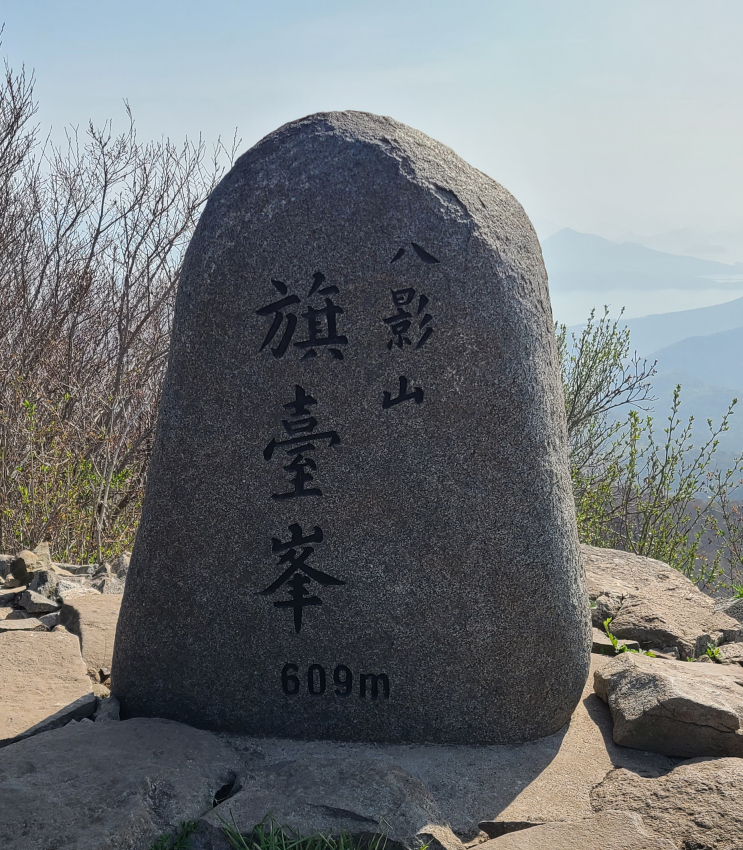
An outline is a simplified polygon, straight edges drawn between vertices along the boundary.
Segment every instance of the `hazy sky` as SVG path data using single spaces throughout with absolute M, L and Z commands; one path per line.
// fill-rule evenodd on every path
M 123 127 L 123 98 L 131 103 L 142 138 L 230 135 L 237 126 L 245 149 L 283 122 L 317 111 L 352 108 L 390 115 L 439 139 L 515 193 L 544 235 L 562 225 L 610 236 L 630 230 L 647 234 L 691 226 L 743 232 L 743 0 L 416 0 L 250 0 L 89 2 L 81 0 L 2 0 L 0 19 L 6 21 L 3 50 L 13 64 L 35 69 L 42 125 L 56 128 L 112 117 Z

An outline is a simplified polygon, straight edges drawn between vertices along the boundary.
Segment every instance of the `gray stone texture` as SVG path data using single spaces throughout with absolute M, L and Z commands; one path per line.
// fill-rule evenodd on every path
M 8 575 L 10 574 L 10 567 L 12 563 L 15 559 L 15 556 L 7 554 L 0 554 L 0 579 L 4 579 Z
M 613 770 L 591 793 L 592 806 L 598 811 L 622 809 L 635 812 L 640 815 L 646 827 L 658 835 L 668 839 L 680 850 L 740 850 L 743 846 L 743 759 L 737 758 L 696 759 L 680 765 L 664 776 L 649 778 L 640 776 L 625 769 Z
M 737 666 L 659 660 L 639 655 L 623 654 L 607 662 L 594 673 L 594 690 L 609 706 L 613 720 L 613 738 L 617 744 L 677 757 L 716 756 L 743 756 L 743 671 Z
M 722 601 L 718 601 L 715 605 L 715 609 L 735 619 L 739 622 L 743 623 L 743 598 L 735 598 Z
M 49 599 L 54 599 L 56 595 L 58 578 L 56 572 L 50 567 L 48 568 L 38 569 L 34 574 L 32 580 L 28 586 L 28 590 L 39 594 Z
M 245 836 L 270 813 L 277 823 L 298 835 L 351 833 L 356 835 L 383 832 L 388 839 L 409 848 L 422 847 L 433 830 L 437 832 L 444 830 L 442 815 L 430 792 L 422 782 L 395 764 L 365 756 L 320 758 L 307 756 L 280 761 L 247 775 L 238 793 L 204 816 L 200 821 L 199 838 L 192 841 L 195 850 L 231 850 L 222 828 L 223 822 L 234 823 Z M 463 850 L 463 845 L 449 829 L 445 845 Z
M 98 706 L 95 713 L 94 722 L 116 722 L 120 721 L 120 706 L 118 700 L 114 697 L 108 697 L 103 699 L 98 699 Z
M 592 817 L 591 791 L 615 765 L 651 777 L 671 771 L 675 763 L 666 757 L 617 746 L 612 742 L 609 710 L 587 686 L 568 727 L 553 735 L 531 743 L 475 747 L 431 745 L 371 744 L 268 739 L 222 734 L 219 747 L 210 734 L 156 720 L 115 721 L 115 706 L 110 699 L 99 700 L 95 726 L 124 726 L 122 737 L 66 737 L 66 733 L 91 731 L 88 721 L 52 733 L 36 736 L 34 749 L 9 747 L 10 759 L 0 758 L 0 818 L 6 816 L 2 798 L 16 788 L 21 811 L 11 809 L 9 829 L 28 823 L 27 846 L 44 848 L 55 818 L 59 818 L 61 840 L 58 848 L 128 848 L 128 827 L 143 823 L 148 831 L 141 834 L 141 850 L 151 847 L 153 835 L 182 819 L 202 819 L 200 842 L 224 848 L 212 809 L 213 795 L 236 776 L 235 793 L 216 809 L 229 821 L 233 812 L 238 825 L 246 831 L 269 813 L 256 804 L 266 801 L 265 788 L 271 788 L 271 811 L 286 816 L 304 833 L 317 823 L 334 829 L 353 824 L 354 833 L 369 831 L 372 822 L 384 821 L 405 843 L 418 844 L 427 834 L 436 837 L 432 848 L 455 848 L 478 837 L 478 822 L 486 817 L 497 818 L 496 827 L 556 821 L 574 822 Z M 110 710 L 109 723 L 100 723 L 99 713 Z M 193 735 L 206 747 L 194 752 Z M 191 797 L 194 784 L 205 792 Z M 214 770 L 227 764 L 227 776 Z M 601 665 L 606 659 L 598 656 L 591 660 Z M 65 800 L 72 811 L 64 813 Z
M 61 611 L 57 610 L 48 614 L 40 615 L 38 616 L 38 620 L 49 630 L 51 630 L 59 624 Z
M 96 595 L 100 595 L 99 591 L 91 586 L 91 578 L 80 575 L 67 578 L 60 578 L 57 585 L 57 597 L 65 604 L 84 596 Z
M 47 631 L 47 627 L 37 618 L 24 615 L 22 617 L 14 616 L 23 613 L 15 611 L 0 622 L 0 632 L 42 631 Z
M 48 542 L 43 542 L 38 544 L 33 551 L 38 560 L 38 569 L 48 570 L 52 570 L 52 564 L 50 546 Z
M 128 573 L 131 555 L 132 553 L 124 552 L 114 558 L 111 562 L 110 568 L 113 575 L 121 579 L 125 579 Z
M 346 111 L 316 115 L 284 126 L 243 155 L 210 198 L 188 251 L 179 289 L 171 351 L 143 515 L 130 565 L 111 676 L 124 716 L 161 715 L 206 727 L 285 736 L 389 741 L 496 742 L 527 740 L 553 733 L 566 723 L 579 697 L 588 669 L 590 633 L 567 463 L 565 419 L 546 276 L 536 235 L 521 207 L 503 188 L 434 140 L 388 118 Z M 315 539 L 307 565 L 344 584 L 308 583 L 302 616 L 300 633 L 288 604 L 301 593 L 302 571 L 282 583 L 291 528 Z M 304 417 L 316 420 L 308 486 L 323 496 L 273 499 L 295 490 L 291 445 L 276 446 Z M 311 346 L 309 307 L 328 310 L 338 306 L 336 344 Z M 386 320 L 397 312 L 391 291 L 408 293 L 412 326 L 398 335 Z M 308 670 L 321 664 L 326 676 L 325 694 L 308 694 Z M 282 668 L 296 664 L 299 693 L 282 692 Z M 317 402 L 300 414 L 295 402 L 298 385 Z M 268 305 L 295 296 L 281 320 Z M 398 404 L 402 375 L 413 398 Z M 387 676 L 377 680 L 377 700 L 367 673 Z M 319 318 L 319 337 L 329 334 L 327 319 Z M 316 667 L 312 688 L 322 690 Z
M 613 617 L 610 628 L 615 637 L 638 641 L 644 649 L 661 650 L 676 649 L 682 659 L 697 657 L 705 653 L 708 645 L 743 640 L 743 627 L 740 622 L 715 609 L 714 601 L 703 593 L 679 571 L 660 561 L 626 552 L 583 545 L 581 548 L 590 598 L 597 605 L 592 611 L 593 625 L 600 629 L 607 616 Z
M 743 642 L 737 642 L 724 645 L 719 648 L 717 659 L 720 663 L 727 664 L 736 664 L 743 665 Z
M 608 655 L 615 655 L 616 653 L 613 644 L 607 634 L 602 629 L 592 628 L 592 653 Z M 637 651 L 641 648 L 636 641 L 620 640 L 616 640 L 621 653 L 621 648 L 626 646 L 628 650 L 633 650 Z
M 83 694 L 54 713 L 45 718 L 16 737 L 13 741 L 19 740 L 65 726 L 70 723 L 89 721 L 97 706 L 97 697 L 92 691 Z
M 8 588 L 4 589 L 0 589 L 0 605 L 4 606 L 10 606 L 14 605 L 17 599 L 24 588 L 13 588 L 11 589 Z
M 56 563 L 54 566 L 59 570 L 63 570 L 65 574 L 87 576 L 92 576 L 98 568 L 98 564 L 81 565 L 77 565 L 62 563 Z
M 113 565 L 105 562 L 98 566 L 92 576 L 91 587 L 100 593 L 108 595 L 119 595 L 123 593 L 125 587 L 126 573 L 128 569 L 128 561 L 126 561 L 121 579 L 117 574 L 114 569 Z M 117 567 L 120 559 L 116 558 Z
M 147 850 L 162 833 L 173 832 L 181 821 L 195 820 L 211 808 L 215 793 L 235 780 L 239 763 L 232 752 L 211 734 L 163 720 L 137 719 L 121 723 L 77 723 L 10 745 L 0 751 L 0 847 L 6 850 Z
M 21 550 L 16 556 L 10 567 L 10 571 L 13 577 L 22 585 L 26 585 L 31 579 L 33 570 L 39 566 L 39 561 L 37 556 L 29 550 Z

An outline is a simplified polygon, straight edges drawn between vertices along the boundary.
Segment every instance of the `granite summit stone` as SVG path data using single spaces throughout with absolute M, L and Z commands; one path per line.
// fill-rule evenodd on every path
M 523 741 L 554 733 L 568 721 L 587 676 L 590 647 L 587 594 L 579 553 L 567 459 L 565 420 L 547 281 L 537 237 L 523 209 L 508 192 L 439 143 L 388 118 L 354 112 L 317 114 L 281 127 L 241 157 L 210 198 L 187 253 L 178 294 L 171 348 L 144 508 L 123 598 L 112 668 L 113 693 L 121 700 L 122 716 L 156 715 L 204 727 L 266 735 L 389 742 L 492 743 Z

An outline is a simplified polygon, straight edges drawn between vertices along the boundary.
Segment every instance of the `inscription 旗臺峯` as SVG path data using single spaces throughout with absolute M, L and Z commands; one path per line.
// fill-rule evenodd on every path
M 339 332 L 338 321 L 345 311 L 332 298 L 340 293 L 337 285 L 326 285 L 326 277 L 318 270 L 304 300 L 283 282 L 276 279 L 270 280 L 281 298 L 255 310 L 257 315 L 273 318 L 259 351 L 269 348 L 274 358 L 282 359 L 291 346 L 303 352 L 301 360 L 313 360 L 323 348 L 336 360 L 345 359 L 340 347 L 348 344 L 348 338 Z M 280 419 L 284 434 L 269 441 L 263 452 L 265 461 L 271 461 L 279 451 L 288 459 L 282 467 L 289 477 L 289 490 L 271 494 L 272 500 L 281 502 L 306 497 L 322 497 L 323 493 L 315 480 L 317 469 L 315 455 L 319 447 L 331 448 L 342 442 L 336 430 L 318 430 L 318 421 L 313 412 L 319 402 L 302 385 L 294 384 L 294 398 L 283 405 L 285 418 Z M 323 543 L 323 531 L 317 524 L 307 536 L 297 521 L 289 526 L 290 538 L 286 542 L 272 537 L 270 550 L 279 556 L 278 564 L 285 568 L 274 581 L 258 593 L 263 596 L 271 596 L 284 588 L 288 597 L 273 602 L 274 607 L 292 610 L 295 633 L 301 633 L 304 608 L 321 606 L 323 602 L 309 586 L 313 583 L 321 587 L 342 586 L 345 582 L 313 566 L 309 561 L 316 551 L 313 545 Z M 409 286 L 390 290 L 395 312 L 381 319 L 392 335 L 386 346 L 389 351 L 419 351 L 434 335 L 433 315 L 427 311 L 429 297 Z M 400 375 L 397 392 L 383 391 L 382 408 L 386 410 L 409 401 L 419 406 L 424 400 L 424 388 L 412 384 L 405 375 Z M 385 699 L 389 697 L 389 681 L 386 675 L 361 674 L 360 695 L 365 697 L 367 684 L 374 700 L 381 684 Z M 308 683 L 309 693 L 316 695 L 325 691 L 325 670 L 318 665 L 313 665 Z M 430 267 L 440 261 L 416 243 L 410 243 L 417 259 Z M 334 673 L 337 694 L 346 685 L 335 677 L 348 675 L 349 693 L 353 676 L 345 665 L 339 665 Z M 300 320 L 306 320 L 306 339 L 293 340 Z M 401 247 L 390 262 L 395 264 L 406 255 L 406 247 Z M 320 307 L 318 299 L 325 299 Z

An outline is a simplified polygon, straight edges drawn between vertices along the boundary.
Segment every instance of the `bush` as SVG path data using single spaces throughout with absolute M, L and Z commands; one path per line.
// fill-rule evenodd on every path
M 11 551 L 49 539 L 57 557 L 67 560 L 97 560 L 131 545 L 139 513 L 168 346 L 173 304 L 183 254 L 204 201 L 222 173 L 218 158 L 226 152 L 220 145 L 210 159 L 204 143 L 139 143 L 128 107 L 128 130 L 120 135 L 90 125 L 83 139 L 70 132 L 63 147 L 38 144 L 32 79 L 23 71 L 16 75 L 6 66 L 0 91 L 0 551 Z
M 655 400 L 650 395 L 650 381 L 656 366 L 630 354 L 629 330 L 610 320 L 607 311 L 597 323 L 592 313 L 583 331 L 568 338 L 565 326 L 556 326 L 568 422 L 571 469 L 580 539 L 590 545 L 621 549 L 665 561 L 708 590 L 740 581 L 743 553 L 740 516 L 730 499 L 742 465 L 739 457 L 729 471 L 716 468 L 713 461 L 720 434 L 726 431 L 736 402 L 735 398 L 718 426 L 708 421 L 708 434 L 697 449 L 693 440 L 694 417 L 684 421 L 680 415 L 681 387 L 675 389 L 666 426 L 659 437 L 654 417 L 637 410 Z M 715 552 L 711 558 L 703 551 L 702 542 L 712 540 Z M 613 413 L 623 406 L 631 408 L 623 422 Z

